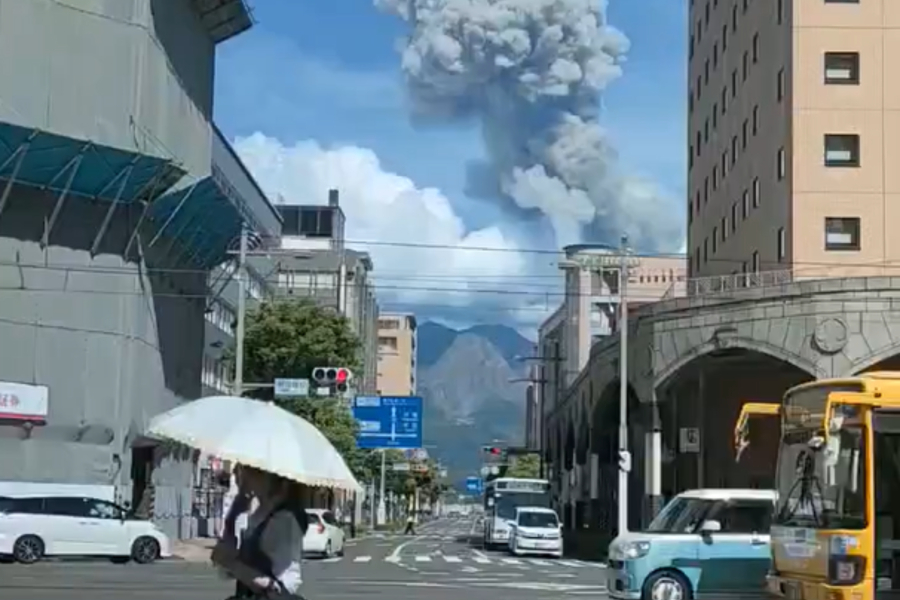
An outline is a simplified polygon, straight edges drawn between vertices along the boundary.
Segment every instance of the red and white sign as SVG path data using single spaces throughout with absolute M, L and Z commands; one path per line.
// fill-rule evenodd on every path
M 46 422 L 48 411 L 49 387 L 41 385 L 33 385 L 10 382 L 0 382 L 0 420 L 6 420 L 29 421 L 41 423 Z

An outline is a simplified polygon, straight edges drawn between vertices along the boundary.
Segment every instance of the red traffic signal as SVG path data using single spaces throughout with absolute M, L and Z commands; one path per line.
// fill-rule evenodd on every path
M 336 374 L 335 379 L 337 383 L 344 383 L 348 381 L 350 374 L 348 369 L 342 368 L 338 369 Z
M 502 450 L 500 447 L 492 446 L 487 446 L 482 449 L 491 455 L 495 456 L 499 456 L 502 454 Z

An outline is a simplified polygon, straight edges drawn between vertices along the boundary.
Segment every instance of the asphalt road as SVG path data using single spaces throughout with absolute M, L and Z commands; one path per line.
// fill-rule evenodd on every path
M 373 600 L 459 600 L 461 592 L 469 600 L 496 600 L 499 594 L 524 600 L 540 600 L 584 596 L 605 597 L 605 569 L 603 565 L 564 559 L 514 558 L 500 552 L 487 552 L 480 548 L 480 536 L 472 538 L 473 522 L 463 521 L 435 521 L 422 527 L 415 536 L 378 535 L 349 543 L 344 556 L 325 560 L 309 559 L 304 566 L 304 596 L 309 599 L 356 600 L 362 597 Z M 0 600 L 182 600 L 225 599 L 234 585 L 223 579 L 208 565 L 167 560 L 150 566 L 120 565 L 96 561 L 92 562 L 47 562 L 29 566 L 0 564 Z

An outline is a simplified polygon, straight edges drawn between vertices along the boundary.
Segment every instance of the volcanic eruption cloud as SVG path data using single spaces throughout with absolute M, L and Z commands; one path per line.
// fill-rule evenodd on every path
M 680 243 L 682 235 L 674 204 L 651 182 L 623 173 L 615 150 L 599 121 L 601 97 L 605 87 L 622 75 L 622 61 L 630 43 L 623 34 L 606 23 L 607 0 L 374 0 L 376 6 L 403 19 L 410 27 L 402 48 L 402 64 L 416 121 L 479 121 L 487 153 L 486 164 L 474 165 L 468 171 L 468 189 L 478 197 L 511 200 L 522 217 L 540 210 L 553 228 L 559 245 L 583 241 L 617 244 L 622 232 L 628 233 L 633 245 L 646 250 L 671 249 Z

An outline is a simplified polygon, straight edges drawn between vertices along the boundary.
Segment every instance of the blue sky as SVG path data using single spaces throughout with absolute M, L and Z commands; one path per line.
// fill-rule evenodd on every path
M 396 47 L 405 23 L 375 10 L 370 0 L 253 0 L 256 24 L 252 30 L 222 45 L 218 52 L 215 115 L 220 126 L 229 137 L 243 137 L 258 132 L 289 145 L 311 139 L 326 147 L 348 144 L 373 150 L 383 169 L 412 179 L 418 187 L 436 187 L 448 198 L 468 229 L 489 227 L 502 217 L 497 211 L 464 195 L 465 164 L 484 155 L 475 125 L 418 129 L 410 125 Z M 627 170 L 652 178 L 676 199 L 684 197 L 685 149 L 686 56 L 685 2 L 666 0 L 610 0 L 609 21 L 624 32 L 632 42 L 623 77 L 612 84 L 604 99 L 604 124 L 611 133 Z M 320 198 L 296 201 L 319 202 L 324 196 Z
M 403 24 L 393 17 L 379 13 L 368 0 L 299 1 L 295 0 L 267 0 L 253 3 L 257 24 L 250 32 L 223 45 L 219 50 L 216 93 L 216 118 L 228 136 L 245 136 L 259 130 L 286 143 L 312 138 L 325 145 L 349 143 L 373 149 L 387 169 L 409 176 L 422 186 L 436 186 L 465 207 L 463 184 L 465 162 L 483 153 L 475 130 L 415 129 L 409 124 L 394 42 L 403 32 Z M 685 49 L 684 3 L 667 0 L 612 0 L 609 11 L 610 22 L 625 32 L 632 42 L 623 78 L 613 84 L 605 98 L 605 124 L 612 133 L 627 167 L 650 176 L 681 198 L 684 190 Z M 470 215 L 463 211 L 473 227 L 481 226 L 477 211 Z

